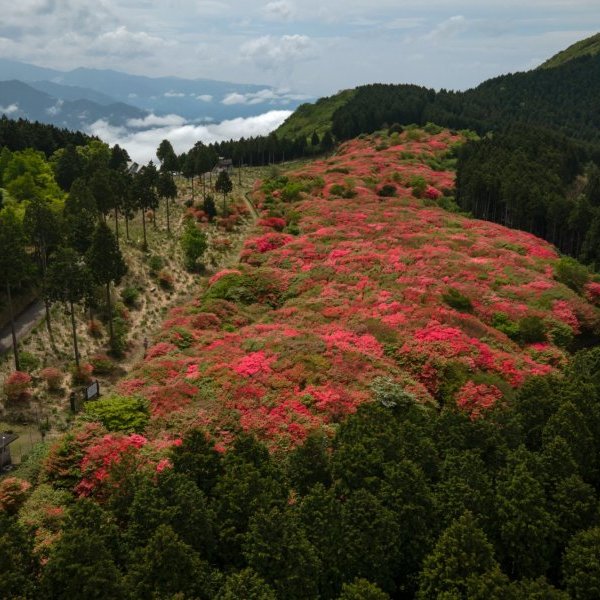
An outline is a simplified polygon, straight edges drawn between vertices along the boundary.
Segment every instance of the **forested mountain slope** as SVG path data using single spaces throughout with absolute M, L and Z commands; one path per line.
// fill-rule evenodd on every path
M 600 91 L 600 56 L 593 51 L 596 37 L 580 42 L 585 51 L 567 51 L 568 60 L 552 58 L 554 68 L 503 75 L 484 82 L 475 88 L 463 92 L 439 91 L 413 85 L 391 85 L 376 84 L 363 86 L 319 101 L 319 114 L 326 114 L 326 106 L 332 110 L 331 131 L 340 140 L 350 139 L 362 133 L 370 133 L 386 125 L 431 122 L 457 129 L 468 128 L 483 133 L 518 123 L 549 128 L 573 138 L 593 143 L 600 143 L 600 109 L 597 102 Z M 310 124 L 306 122 L 306 115 L 312 112 L 304 105 L 283 124 L 277 134 L 284 135 L 291 131 L 310 132 Z M 314 122 L 313 129 L 325 130 L 324 122 Z

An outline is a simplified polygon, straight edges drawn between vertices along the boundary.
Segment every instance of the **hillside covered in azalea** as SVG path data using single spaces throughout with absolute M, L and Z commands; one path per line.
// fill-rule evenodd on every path
M 342 418 L 373 397 L 372 387 L 383 382 L 397 384 L 418 403 L 440 406 L 454 403 L 475 418 L 496 403 L 508 402 L 528 377 L 547 374 L 566 362 L 566 350 L 581 336 L 596 336 L 600 328 L 597 283 L 590 282 L 577 292 L 560 281 L 561 260 L 553 247 L 534 236 L 450 212 L 454 175 L 451 169 L 453 149 L 463 138 L 445 131 L 430 133 L 413 129 L 400 134 L 366 137 L 344 144 L 333 157 L 313 163 L 285 177 L 276 176 L 256 186 L 254 199 L 263 215 L 254 234 L 246 241 L 239 269 L 224 271 L 211 278 L 204 296 L 171 312 L 142 366 L 120 388 L 124 394 L 142 396 L 150 401 L 152 436 L 201 424 L 209 429 L 224 448 L 236 430 L 252 432 L 272 446 L 282 448 L 301 443 L 312 429 L 332 430 Z
M 240 251 L 240 261 L 205 277 L 197 297 L 171 311 L 134 370 L 118 383 L 119 391 L 86 403 L 65 433 L 48 444 L 40 444 L 14 472 L 0 480 L 0 562 L 3 566 L 2 592 L 7 598 L 104 599 L 170 598 L 292 600 L 428 600 L 432 598 L 594 600 L 600 581 L 600 451 L 600 279 L 538 237 L 461 214 L 453 198 L 455 154 L 466 137 L 430 126 L 363 137 L 342 145 L 333 156 L 257 182 L 251 195 L 260 215 Z M 15 376 L 8 391 L 18 397 L 31 382 Z M 194 229 L 198 216 L 191 208 L 187 228 Z

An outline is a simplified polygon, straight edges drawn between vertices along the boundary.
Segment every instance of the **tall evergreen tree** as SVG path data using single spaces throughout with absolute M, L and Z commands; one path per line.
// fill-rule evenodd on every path
M 169 201 L 174 200 L 177 196 L 177 187 L 171 172 L 166 170 L 161 170 L 158 178 L 157 187 L 157 192 L 159 196 L 165 199 L 166 205 L 167 231 L 170 235 L 171 232 L 170 223 L 170 206 Z
M 217 180 L 215 184 L 215 190 L 218 192 L 223 194 L 223 214 L 225 217 L 227 213 L 226 204 L 226 198 L 228 194 L 232 191 L 233 185 L 229 175 L 226 170 L 222 170 L 219 174 Z
M 111 291 L 111 283 L 118 284 L 127 271 L 127 268 L 118 246 L 114 235 L 105 223 L 100 222 L 97 227 L 94 233 L 91 245 L 87 253 L 87 263 L 94 281 L 100 285 L 104 285 L 106 289 L 106 296 L 110 339 L 111 345 L 114 345 L 114 332 L 112 314 Z
M 22 225 L 19 221 L 14 211 L 5 209 L 0 215 L 0 276 L 7 298 L 9 308 L 14 357 L 15 369 L 20 370 L 19 352 L 14 319 L 12 297 L 13 290 L 25 280 L 31 272 L 32 264 L 25 248 L 26 241 Z
M 419 580 L 419 590 L 417 596 L 418 600 L 428 600 L 432 598 L 465 598 L 469 577 L 480 575 L 493 571 L 498 565 L 494 558 L 493 548 L 471 514 L 467 512 L 446 529 L 442 534 L 429 555 L 425 558 Z
M 81 256 L 71 248 L 60 248 L 55 253 L 50 264 L 48 271 L 46 292 L 51 300 L 68 303 L 70 308 L 75 365 L 79 368 L 80 362 L 74 304 L 82 301 L 90 291 L 93 284 L 92 276 Z

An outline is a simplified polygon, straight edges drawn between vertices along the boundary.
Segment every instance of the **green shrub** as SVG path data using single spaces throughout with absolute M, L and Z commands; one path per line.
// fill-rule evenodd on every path
M 143 431 L 148 423 L 149 419 L 149 408 L 147 400 L 140 398 L 114 395 L 91 402 L 86 403 L 84 407 L 84 418 L 93 421 L 101 422 L 109 431 L 131 433 L 135 432 L 139 433 Z
M 549 338 L 554 345 L 567 350 L 573 342 L 574 338 L 573 329 L 566 324 L 560 321 L 551 321 L 548 332 Z
M 22 351 L 24 352 L 19 352 L 19 356 L 20 368 L 22 371 L 29 372 L 33 371 L 40 366 L 40 361 L 37 357 L 32 354 L 28 352 Z
M 148 259 L 149 271 L 150 269 L 150 274 L 154 276 L 159 273 L 159 272 L 164 266 L 164 262 L 163 258 L 157 255 L 153 255 Z
M 519 331 L 518 335 L 520 340 L 524 343 L 533 343 L 544 342 L 546 339 L 546 329 L 544 321 L 540 317 L 534 316 L 527 316 L 520 319 L 518 325 Z
M 301 195 L 305 190 L 305 186 L 301 182 L 297 181 L 290 181 L 281 191 L 281 200 L 285 202 L 293 202 L 299 200 Z
M 127 342 L 128 324 L 126 320 L 121 317 L 115 317 L 113 320 L 113 338 L 110 343 L 110 352 L 114 357 L 119 358 L 123 356 L 127 348 Z
M 397 192 L 397 189 L 395 185 L 391 184 L 384 184 L 377 192 L 378 196 L 383 197 L 392 197 L 396 196 Z
M 409 181 L 409 185 L 412 189 L 412 193 L 414 197 L 419 198 L 423 197 L 427 188 L 427 183 L 425 179 L 421 176 L 412 176 Z
M 126 306 L 132 308 L 136 306 L 139 298 L 139 290 L 132 286 L 126 286 L 121 292 L 121 298 Z
M 590 274 L 587 268 L 574 259 L 569 257 L 564 257 L 555 265 L 555 278 L 562 283 L 578 293 L 581 293 L 584 287 L 588 282 L 590 278 Z
M 250 274 L 238 274 L 234 273 L 226 275 L 213 284 L 205 295 L 205 300 L 220 299 L 247 305 L 258 303 L 264 303 L 274 307 L 279 306 L 282 300 L 283 291 L 275 278 L 271 276 L 268 270 L 257 269 Z
M 108 355 L 102 353 L 98 353 L 90 358 L 90 364 L 92 365 L 94 374 L 101 375 L 108 375 L 112 373 L 115 369 L 115 365 Z
M 472 312 L 473 308 L 471 300 L 455 288 L 449 288 L 442 296 L 443 301 L 451 307 L 461 312 Z
M 184 253 L 184 263 L 186 268 L 190 271 L 196 271 L 199 259 L 204 255 L 207 247 L 207 240 L 206 236 L 196 225 L 192 219 L 187 219 L 185 226 L 180 242 Z
M 497 329 L 506 335 L 510 338 L 514 340 L 518 339 L 519 335 L 519 325 L 515 322 L 509 319 L 509 318 L 506 314 L 501 312 L 498 312 L 493 314 L 492 321 L 492 325 Z

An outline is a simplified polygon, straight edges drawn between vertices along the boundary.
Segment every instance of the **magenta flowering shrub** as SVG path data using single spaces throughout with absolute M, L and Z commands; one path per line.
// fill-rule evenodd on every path
M 3 388 L 7 399 L 12 402 L 28 400 L 30 391 L 30 386 L 32 379 L 28 373 L 19 371 L 14 371 L 5 378 Z
M 600 328 L 600 313 L 597 307 L 600 285 L 589 283 L 582 297 L 553 278 L 559 255 L 551 245 L 529 234 L 444 211 L 431 203 L 454 185 L 454 173 L 429 168 L 461 138 L 446 132 L 415 140 L 402 133 L 397 144 L 385 149 L 374 138 L 349 141 L 325 162 L 313 162 L 291 175 L 297 179 L 316 182 L 311 190 L 277 208 L 278 190 L 267 199 L 259 184 L 255 187 L 254 204 L 265 209 L 253 235 L 246 241 L 239 267 L 222 271 L 211 278 L 205 297 L 173 310 L 165 322 L 160 342 L 150 349 L 143 365 L 121 387 L 122 393 L 141 395 L 150 401 L 152 419 L 148 443 L 136 452 L 144 453 L 161 430 L 181 431 L 188 426 L 203 426 L 213 435 L 220 451 L 225 450 L 235 430 L 253 431 L 273 446 L 284 448 L 301 442 L 312 429 L 334 432 L 335 423 L 373 398 L 372 381 L 385 376 L 421 403 L 453 402 L 475 419 L 503 399 L 502 391 L 521 386 L 527 377 L 549 373 L 565 361 L 565 351 L 553 342 L 552 328 L 574 335 Z M 519 325 L 537 319 L 547 330 L 547 341 L 531 343 L 519 339 Z M 299 216 L 295 237 L 281 232 L 286 222 L 271 214 L 283 214 L 291 207 Z M 346 186 L 351 178 L 354 194 L 345 198 L 329 192 L 335 186 Z M 451 289 L 469 310 L 459 310 L 445 302 Z M 423 200 L 413 197 L 411 181 L 425 181 Z M 396 194 L 383 199 L 376 192 L 386 185 L 395 186 Z M 170 468 L 168 463 L 155 461 L 152 469 Z M 459 378 L 448 387 L 448 372 Z

